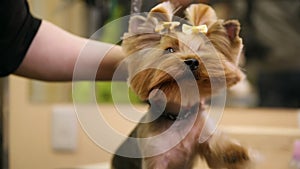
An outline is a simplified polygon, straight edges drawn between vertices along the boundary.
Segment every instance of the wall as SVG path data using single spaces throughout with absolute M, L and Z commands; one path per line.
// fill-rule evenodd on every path
M 53 104 L 36 104 L 29 101 L 28 91 L 30 82 L 26 79 L 18 77 L 10 76 L 10 96 L 9 100 L 10 104 L 10 161 L 11 169 L 46 169 L 63 168 L 80 165 L 100 162 L 109 160 L 109 154 L 102 150 L 92 142 L 78 125 L 78 146 L 76 151 L 72 153 L 60 152 L 54 151 L 51 146 L 51 115 Z
M 87 22 L 86 24 L 87 19 L 86 18 L 87 12 L 85 7 L 85 3 L 82 2 L 84 1 L 72 0 L 28 0 L 30 7 L 30 9 L 34 16 L 45 19 L 59 26 L 72 33 L 82 36 L 86 36 Z
M 61 93 L 61 95 L 71 95 L 70 90 L 61 90 L 58 88 L 70 88 L 71 84 L 51 84 L 28 80 L 19 77 L 11 76 L 9 79 L 10 83 L 9 87 L 10 93 L 9 103 L 10 113 L 10 165 L 11 169 L 46 169 L 61 168 L 86 164 L 104 161 L 107 161 L 109 158 L 108 154 L 93 143 L 82 130 L 78 125 L 78 146 L 76 151 L 72 153 L 60 152 L 54 151 L 51 146 L 51 112 L 54 105 L 46 102 L 40 103 L 30 101 L 30 89 L 32 86 L 44 89 L 54 88 L 57 87 L 56 91 L 66 91 L 65 93 Z M 86 13 L 84 6 L 83 1 L 51 0 L 29 0 L 31 10 L 34 15 L 52 22 L 68 31 L 81 36 L 85 36 L 86 25 L 85 21 Z

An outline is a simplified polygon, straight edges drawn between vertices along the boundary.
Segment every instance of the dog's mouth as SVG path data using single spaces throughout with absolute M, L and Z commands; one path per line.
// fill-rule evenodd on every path
M 199 87 L 197 81 L 194 80 L 192 81 L 183 77 L 177 81 L 174 80 L 166 81 L 155 86 L 149 91 L 148 99 L 151 99 L 155 105 L 164 105 L 166 109 L 174 108 L 174 110 L 169 110 L 172 112 L 179 112 L 181 106 L 182 107 L 187 107 L 187 108 L 199 102 L 200 98 Z
M 177 80 L 195 80 L 197 81 L 201 79 L 201 76 L 202 78 L 200 71 L 199 73 L 199 69 L 193 70 L 192 70 L 187 67 L 182 73 L 182 74 L 177 77 L 176 76 Z
M 167 89 L 171 89 L 173 85 L 174 86 L 180 86 L 177 88 L 173 88 L 172 91 L 167 90 L 167 92 L 175 92 L 181 88 L 186 88 L 187 84 L 195 84 L 191 86 L 193 87 L 191 88 L 199 88 L 198 84 L 200 80 L 202 82 L 205 77 L 202 78 L 201 74 L 199 70 L 198 64 L 196 68 L 192 69 L 188 66 L 185 66 L 181 71 L 177 71 L 179 72 L 173 75 L 175 76 L 173 77 L 164 73 L 165 75 L 161 75 L 160 78 L 150 85 L 151 86 L 152 86 L 149 91 L 149 94 L 155 90 L 160 90 L 165 91 L 167 87 Z M 187 85 L 190 86 L 192 85 Z
M 196 80 L 200 80 L 200 74 L 197 70 L 193 70 L 195 71 L 192 71 L 193 76 L 195 79 Z
M 153 114 L 159 113 L 159 115 L 154 115 L 171 121 L 182 120 L 186 119 L 198 112 L 200 111 L 198 110 L 203 108 L 203 107 L 200 102 L 195 104 L 190 106 L 183 107 L 183 106 L 181 107 L 177 105 L 168 105 L 164 111 L 163 112 L 159 111 L 156 111 L 155 106 L 151 105 L 150 104 L 151 113 L 155 113 Z

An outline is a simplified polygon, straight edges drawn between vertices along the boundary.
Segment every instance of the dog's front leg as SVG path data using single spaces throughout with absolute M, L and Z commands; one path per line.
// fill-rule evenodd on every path
M 186 156 L 186 152 L 179 152 L 178 149 L 178 145 L 165 152 L 161 152 L 160 154 L 154 156 L 148 157 L 144 157 L 142 163 L 142 169 L 184 169 L 187 167 L 184 167 L 186 162 L 188 161 Z M 165 147 L 158 144 L 152 144 L 155 142 L 151 142 L 146 145 L 148 146 L 141 149 L 143 154 L 148 154 L 153 152 L 154 151 L 160 151 Z M 162 140 L 160 141 L 164 141 L 166 140 Z
M 144 158 L 143 161 L 143 169 L 192 169 L 192 168 L 194 164 L 194 158 L 197 156 L 193 156 L 186 154 L 186 156 L 183 155 L 186 153 L 182 152 L 178 152 L 178 150 L 173 149 L 169 151 L 160 155 L 159 155 L 152 157 Z
M 142 154 L 159 154 L 151 157 L 145 157 L 142 162 L 143 169 L 192 169 L 194 165 L 195 158 L 198 157 L 197 149 L 198 145 L 195 138 L 197 138 L 193 134 L 193 132 L 191 132 L 186 136 L 181 139 L 179 138 L 180 136 L 179 132 L 171 132 L 173 133 L 164 139 L 160 139 L 155 141 L 149 140 L 149 142 L 144 142 L 144 144 L 140 144 Z M 174 144 L 173 140 L 180 140 L 178 144 L 177 142 L 174 146 L 170 147 L 169 146 Z
M 210 168 L 217 169 L 221 168 L 234 169 L 247 169 L 251 168 L 251 164 L 252 164 L 249 153 L 248 149 L 240 145 L 240 144 L 233 140 L 229 138 L 219 131 L 218 131 L 213 135 L 205 142 L 199 145 L 199 152 L 201 156 L 205 158 L 206 161 Z
M 144 158 L 142 164 L 142 169 L 166 169 L 168 165 L 167 164 L 161 157 L 162 156 L 154 156 L 156 157 L 152 157 Z

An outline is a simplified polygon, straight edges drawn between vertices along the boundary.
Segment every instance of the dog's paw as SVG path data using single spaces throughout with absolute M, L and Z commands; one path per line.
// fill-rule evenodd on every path
M 221 154 L 221 158 L 225 167 L 229 169 L 246 169 L 251 168 L 250 166 L 251 162 L 249 153 L 248 149 L 245 148 L 237 144 L 232 144 L 225 148 Z
M 219 131 L 215 132 L 213 136 L 208 140 L 208 146 L 206 147 L 202 147 L 202 152 L 210 168 L 217 169 L 221 168 L 232 169 L 250 169 L 255 168 L 257 161 L 258 157 L 256 152 L 243 146 L 237 141 L 231 138 Z

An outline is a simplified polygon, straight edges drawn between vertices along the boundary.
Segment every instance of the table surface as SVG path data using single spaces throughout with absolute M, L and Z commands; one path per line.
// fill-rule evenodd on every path
M 220 129 L 222 130 L 230 136 L 240 141 L 240 143 L 249 147 L 258 153 L 257 157 L 259 157 L 259 162 L 256 167 L 256 169 L 286 169 L 289 165 L 293 150 L 293 144 L 295 140 L 300 139 L 299 120 L 300 119 L 299 110 L 291 109 L 277 109 L 257 108 L 253 109 L 241 108 L 226 108 L 220 123 Z M 102 113 L 110 124 L 112 126 L 117 130 L 123 133 L 129 133 L 135 125 L 135 123 L 126 121 L 123 117 L 114 113 L 118 114 L 117 110 L 111 106 L 102 105 L 101 108 L 106 113 Z M 104 169 L 109 168 L 109 162 L 107 163 L 102 163 L 78 167 L 73 167 L 77 169 Z M 138 105 L 134 107 L 140 111 L 144 111 L 148 108 L 143 105 Z M 200 164 L 204 166 L 200 168 L 205 168 L 205 164 Z

